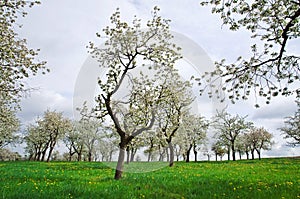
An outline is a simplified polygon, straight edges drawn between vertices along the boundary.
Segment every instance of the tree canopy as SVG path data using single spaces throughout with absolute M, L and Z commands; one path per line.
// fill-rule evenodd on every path
M 163 86 L 157 86 L 153 91 L 151 86 L 146 86 L 142 91 L 144 95 L 139 91 L 131 93 L 131 97 L 123 104 L 130 104 L 125 108 L 126 114 L 116 106 L 120 103 L 120 100 L 116 100 L 116 95 L 120 93 L 121 87 L 127 78 L 131 79 L 131 72 L 138 67 L 145 67 L 146 64 L 154 69 L 162 67 L 173 67 L 175 61 L 179 59 L 180 55 L 177 51 L 176 45 L 171 42 L 172 36 L 169 31 L 169 24 L 170 20 L 164 19 L 158 14 L 159 8 L 155 7 L 152 13 L 152 18 L 146 23 L 147 29 L 142 29 L 141 20 L 135 17 L 131 25 L 122 21 L 119 9 L 110 17 L 111 25 L 103 29 L 104 34 L 108 37 L 105 43 L 105 48 L 100 48 L 94 45 L 91 41 L 89 47 L 91 55 L 99 62 L 100 67 L 107 68 L 105 78 L 99 78 L 98 83 L 101 90 L 97 98 L 97 106 L 95 109 L 99 118 L 109 117 L 120 137 L 120 146 L 119 157 L 115 177 L 115 179 L 119 179 L 122 175 L 125 152 L 126 147 L 134 138 L 143 132 L 151 129 L 154 124 L 155 116 L 156 102 L 162 97 L 161 93 L 165 90 Z M 134 115 L 143 117 L 132 122 L 139 122 L 129 131 L 126 125 L 122 125 L 122 120 L 126 119 L 131 110 L 139 113 Z M 135 100 L 136 96 L 143 101 Z M 97 36 L 101 38 L 101 34 L 97 33 Z M 147 98 L 147 96 L 153 97 L 153 93 L 155 98 Z M 146 98 L 147 104 L 143 103 Z M 135 91 L 134 86 L 131 91 Z
M 45 61 L 37 61 L 38 50 L 35 50 L 28 47 L 25 39 L 20 38 L 16 32 L 16 29 L 20 27 L 16 22 L 19 17 L 24 17 L 28 14 L 25 10 L 26 7 L 30 7 L 41 2 L 37 1 L 12 0 L 5 0 L 0 2 L 0 29 L 1 33 L 0 42 L 0 75 L 0 101 L 7 101 L 6 105 L 10 105 L 17 103 L 20 99 L 23 93 L 29 89 L 24 81 L 27 78 L 38 74 L 38 70 L 44 73 L 47 71 L 45 67 Z
M 207 74 L 206 77 L 216 93 L 221 89 L 229 93 L 229 99 L 233 102 L 242 99 L 248 99 L 251 92 L 266 99 L 266 104 L 270 103 L 271 98 L 280 95 L 287 96 L 299 91 L 299 81 L 300 73 L 299 62 L 300 58 L 299 54 L 291 52 L 289 45 L 295 43 L 300 35 L 300 0 L 273 0 L 269 1 L 265 0 L 250 1 L 244 0 L 210 0 L 201 2 L 201 6 L 212 5 L 212 13 L 219 14 L 223 24 L 229 26 L 229 30 L 236 31 L 243 29 L 249 30 L 254 43 L 251 47 L 251 56 L 248 58 L 239 56 L 235 63 L 226 63 L 226 59 L 216 62 L 216 69 L 212 72 Z M 216 80 L 221 77 L 225 81 L 220 85 L 216 85 Z M 223 101 L 225 96 L 219 96 Z M 257 108 L 260 105 L 256 104 Z
M 279 129 L 283 132 L 283 133 L 285 137 L 284 138 L 289 140 L 288 143 L 293 146 L 298 145 L 300 145 L 300 101 L 297 101 L 298 108 L 296 112 L 295 112 L 293 116 L 287 117 L 284 123 L 285 123 L 285 126 Z
M 8 144 L 12 143 L 16 141 L 18 137 L 18 136 L 14 134 L 19 130 L 20 126 L 20 122 L 16 115 L 15 110 L 12 110 L 8 108 L 5 106 L 1 106 L 1 100 L 0 102 L 0 148 L 2 148 Z

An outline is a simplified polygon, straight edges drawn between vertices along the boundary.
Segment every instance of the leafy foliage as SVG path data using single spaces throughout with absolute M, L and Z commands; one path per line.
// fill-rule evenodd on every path
M 252 127 L 253 123 L 251 122 L 246 121 L 246 117 L 242 117 L 238 115 L 233 116 L 224 110 L 222 111 L 217 113 L 214 118 L 213 126 L 217 132 L 215 136 L 215 137 L 223 143 L 224 143 L 229 147 L 231 148 L 233 160 L 236 160 L 235 157 L 236 148 L 235 143 L 239 135 L 246 132 L 248 130 Z
M 203 117 L 202 116 L 194 115 L 188 112 L 188 113 L 183 114 L 182 119 L 181 118 L 182 123 L 179 128 L 177 136 L 174 139 L 174 141 L 181 151 L 181 152 L 184 158 L 185 157 L 186 162 L 189 162 L 189 158 L 190 152 L 193 149 L 195 156 L 195 161 L 197 161 L 197 152 L 199 149 L 199 145 L 203 144 L 206 139 L 206 135 L 209 124 L 207 120 Z
M 25 17 L 27 13 L 25 10 L 26 7 L 31 7 L 36 4 L 39 4 L 39 1 L 11 0 L 4 0 L 0 2 L 0 147 L 1 147 L 15 140 L 16 136 L 14 134 L 19 128 L 20 124 L 15 114 L 15 110 L 19 108 L 19 102 L 24 93 L 30 90 L 27 86 L 25 80 L 30 77 L 37 75 L 39 71 L 45 72 L 48 71 L 45 67 L 45 62 L 41 62 L 36 60 L 38 50 L 31 49 L 27 47 L 26 39 L 21 39 L 16 32 L 16 29 L 21 27 L 17 25 L 16 20 L 20 17 Z
M 252 158 L 254 158 L 253 151 L 256 150 L 259 156 L 259 159 L 261 159 L 261 151 L 262 149 L 266 150 L 270 150 L 273 143 L 271 140 L 273 136 L 272 134 L 262 127 L 260 128 L 252 128 L 246 135 L 246 140 L 244 140 L 246 143 L 246 145 L 249 145 L 252 152 Z
M 283 132 L 284 136 L 285 134 L 285 139 L 290 139 L 293 141 L 289 141 L 289 144 L 294 145 L 292 146 L 299 145 L 300 143 L 300 101 L 297 101 L 298 108 L 294 115 L 294 116 L 287 117 L 284 123 L 285 123 L 285 126 L 279 129 Z
M 155 7 L 152 13 L 153 17 L 146 24 L 148 29 L 142 29 L 140 20 L 135 17 L 131 26 L 121 20 L 120 12 L 118 8 L 112 15 L 110 19 L 112 25 L 103 29 L 104 33 L 108 38 L 105 44 L 105 48 L 96 47 L 91 41 L 89 47 L 91 55 L 99 62 L 100 67 L 107 69 L 104 79 L 98 79 L 98 83 L 101 90 L 97 98 L 97 106 L 95 110 L 99 118 L 103 119 L 108 115 L 120 137 L 120 147 L 118 163 L 116 171 L 115 179 L 121 178 L 125 153 L 124 150 L 134 137 L 138 136 L 143 132 L 151 129 L 154 124 L 154 112 L 155 108 L 152 100 L 159 100 L 150 98 L 153 94 L 150 85 L 142 90 L 133 90 L 130 94 L 129 101 L 124 102 L 129 106 L 124 108 L 117 106 L 121 102 L 115 98 L 124 82 L 128 76 L 130 80 L 130 72 L 139 67 L 143 67 L 147 64 L 155 68 L 160 67 L 173 67 L 173 65 L 180 57 L 175 44 L 170 42 L 172 36 L 169 31 L 169 20 L 164 19 L 158 15 L 159 8 Z M 128 121 L 132 122 L 132 126 L 128 126 Z M 153 90 L 159 93 L 161 90 Z M 97 33 L 98 38 L 102 36 Z
M 54 148 L 58 140 L 62 138 L 66 132 L 71 130 L 71 123 L 69 119 L 63 117 L 62 113 L 46 110 L 42 118 L 36 121 L 36 125 L 29 125 L 26 133 L 25 138 L 27 145 L 26 149 L 30 156 L 34 160 L 39 160 L 44 161 L 46 157 L 46 153 L 48 153 L 47 161 L 49 161 Z
M 8 144 L 9 144 L 16 141 L 18 137 L 17 135 L 16 137 L 16 132 L 19 130 L 20 126 L 20 122 L 17 117 L 15 111 L 10 109 L 5 106 L 1 106 L 1 100 L 0 103 L 0 148 L 2 148 Z
M 16 21 L 18 17 L 25 17 L 27 13 L 24 9 L 40 3 L 39 1 L 10 0 L 5 0 L 0 2 L 0 29 L 1 33 L 0 42 L 0 88 L 0 101 L 6 101 L 8 106 L 12 106 L 13 104 L 18 102 L 23 93 L 29 89 L 26 86 L 24 80 L 29 77 L 37 75 L 38 71 L 42 71 L 43 74 L 47 71 L 45 67 L 45 62 L 41 62 L 36 60 L 38 50 L 31 49 L 27 47 L 26 39 L 20 39 L 17 34 L 15 30 L 17 27 Z
M 233 102 L 242 99 L 248 99 L 251 92 L 266 99 L 266 103 L 270 103 L 271 98 L 280 95 L 286 96 L 296 92 L 299 88 L 299 83 L 300 71 L 299 64 L 300 56 L 289 51 L 288 43 L 295 41 L 300 37 L 300 19 L 300 1 L 294 0 L 273 0 L 269 1 L 263 0 L 252 1 L 240 0 L 210 0 L 201 2 L 201 6 L 208 5 L 212 5 L 212 12 L 220 15 L 224 25 L 228 25 L 230 30 L 235 31 L 239 30 L 243 28 L 251 32 L 251 36 L 255 43 L 251 47 L 251 57 L 248 59 L 242 57 L 238 57 L 235 63 L 227 64 L 224 59 L 216 63 L 216 69 L 212 72 L 205 75 L 209 84 L 207 86 L 212 88 L 218 95 L 220 88 L 229 94 L 229 99 Z M 220 85 L 215 84 L 216 80 L 221 77 L 225 81 Z M 223 101 L 225 96 L 219 96 Z M 208 94 L 212 95 L 213 91 Z

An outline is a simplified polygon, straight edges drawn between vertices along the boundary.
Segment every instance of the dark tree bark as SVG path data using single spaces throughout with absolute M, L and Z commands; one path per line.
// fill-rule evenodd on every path
M 170 154 L 169 161 L 169 165 L 171 168 L 174 164 L 174 148 L 171 142 L 169 142 L 168 144 L 169 146 L 170 152 L 169 156 Z
M 251 149 L 252 160 L 254 160 L 254 149 Z
M 240 150 L 238 150 L 239 156 L 240 161 L 242 158 L 242 151 Z
M 126 149 L 126 155 L 127 153 L 126 158 L 127 156 L 126 163 L 127 164 L 129 164 L 130 160 L 130 150 L 128 145 Z
M 187 148 L 186 157 L 186 162 L 190 162 L 190 153 L 192 148 L 192 144 L 191 143 L 188 149 Z
M 249 151 L 244 152 L 246 153 L 247 160 L 249 160 Z
M 196 149 L 196 144 L 194 144 L 193 148 L 194 154 L 195 162 L 197 162 L 197 153 L 198 153 Z
M 135 155 L 137 151 L 137 148 L 132 148 L 131 151 L 130 162 L 133 162 L 134 160 Z
M 256 149 L 257 155 L 258 153 L 259 160 L 261 160 L 261 151 L 258 149 Z
M 233 161 L 237 161 L 236 160 L 235 148 L 234 141 L 231 141 L 231 145 L 232 155 Z
M 227 155 L 228 153 L 228 160 L 230 160 L 230 146 L 228 146 Z
M 167 158 L 167 162 L 170 162 L 170 157 L 169 150 L 167 150 L 171 148 L 169 147 L 167 148 L 165 148 L 165 153 Z
M 162 150 L 161 147 L 159 147 L 159 161 L 164 161 L 164 157 L 165 153 L 166 152 L 164 148 Z
M 91 162 L 92 160 L 92 152 L 89 151 L 88 154 L 88 161 Z

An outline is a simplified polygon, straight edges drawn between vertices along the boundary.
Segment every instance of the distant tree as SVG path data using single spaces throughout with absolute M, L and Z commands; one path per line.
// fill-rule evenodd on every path
M 252 147 L 252 151 L 255 150 L 257 153 L 259 157 L 259 161 L 261 158 L 261 151 L 262 149 L 266 150 L 270 150 L 272 145 L 273 144 L 271 140 L 273 136 L 272 134 L 262 127 L 260 128 L 253 128 L 248 134 L 248 141 L 251 143 Z M 252 154 L 252 159 L 254 158 L 253 153 L 253 151 Z
M 163 78 L 164 86 L 167 85 L 164 89 L 164 93 L 165 97 L 164 100 L 159 103 L 158 107 L 157 124 L 159 132 L 161 135 L 160 137 L 164 138 L 167 142 L 170 154 L 169 159 L 169 166 L 172 167 L 174 162 L 174 149 L 173 145 L 172 140 L 176 135 L 176 133 L 182 124 L 182 120 L 184 116 L 188 111 L 188 107 L 193 101 L 191 90 L 191 86 L 190 82 L 186 81 L 181 81 L 180 76 L 176 70 L 172 69 L 167 69 L 162 77 Z
M 37 125 L 36 125 L 31 124 L 27 126 L 26 133 L 24 137 L 24 142 L 25 140 L 26 144 L 25 150 L 29 155 L 28 159 L 31 160 L 37 161 L 44 160 L 45 155 L 48 148 L 47 143 L 47 138 L 45 134 L 43 132 L 41 128 Z M 43 156 L 43 160 L 42 158 Z
M 47 110 L 44 113 L 43 117 L 37 120 L 35 125 L 29 125 L 25 136 L 25 140 L 27 144 L 27 150 L 33 157 L 34 155 L 34 160 L 39 160 L 44 161 L 48 152 L 47 161 L 48 163 L 51 158 L 53 150 L 58 140 L 63 138 L 64 134 L 71 129 L 71 123 L 69 119 L 63 117 L 62 113 Z
M 203 147 L 202 152 L 203 150 L 203 155 L 207 156 L 207 161 L 210 161 L 211 156 L 213 155 L 212 152 L 213 151 L 210 151 L 208 147 L 207 146 L 207 145 Z
M 21 159 L 21 155 L 17 152 L 13 152 L 8 149 L 4 148 L 0 148 L 0 161 L 14 161 L 19 160 Z
M 230 115 L 229 113 L 224 110 L 222 111 L 217 113 L 214 117 L 213 126 L 216 130 L 217 131 L 216 136 L 217 138 L 226 142 L 227 141 L 229 145 L 230 143 L 230 148 L 232 152 L 232 157 L 234 162 L 236 159 L 235 155 L 236 151 L 236 141 L 238 136 L 247 130 L 252 126 L 252 123 L 246 121 L 246 117 L 242 117 L 238 115 L 234 116 Z
M 238 151 L 240 161 L 242 158 L 242 154 L 243 156 L 246 152 L 246 150 L 245 146 L 246 146 L 244 142 L 245 140 L 243 139 L 244 135 L 243 137 L 244 134 L 240 134 L 237 138 L 235 145 L 237 146 L 235 146 L 237 153 Z
M 96 145 L 97 145 L 100 138 L 100 132 L 105 128 L 100 122 L 100 121 L 95 118 L 91 117 L 91 111 L 87 108 L 86 103 L 80 111 L 81 117 L 78 123 L 77 128 L 77 129 L 80 133 L 80 138 L 81 138 L 84 145 L 87 153 L 88 161 L 91 162 L 93 157 L 94 154 L 95 156 L 95 151 Z
M 208 128 L 208 122 L 204 119 L 206 118 L 197 115 L 193 115 L 189 113 L 187 113 L 183 115 L 182 120 L 182 124 L 180 127 L 178 136 L 176 136 L 177 140 L 181 140 L 176 142 L 181 145 L 180 148 L 185 150 L 186 163 L 187 162 L 191 161 L 189 157 L 192 149 L 194 151 L 195 163 L 197 160 L 198 145 L 203 144 L 205 140 L 206 136 L 206 132 Z
M 132 162 L 136 159 L 135 157 L 137 154 L 138 150 L 139 150 L 145 147 L 148 147 L 148 142 L 146 141 L 148 138 L 149 137 L 153 137 L 153 134 L 151 135 L 152 132 L 146 131 L 141 134 L 133 139 L 127 147 L 127 163 Z
M 95 152 L 96 145 L 98 144 L 100 137 L 100 132 L 104 127 L 97 121 L 93 119 L 88 119 L 90 120 L 84 120 L 80 121 L 81 123 L 81 137 L 83 140 L 83 142 L 87 151 L 88 159 L 88 161 L 92 161 L 93 155 Z
M 242 152 L 239 152 L 240 156 L 244 153 L 246 154 L 246 158 L 249 159 L 250 151 L 252 154 L 253 159 L 254 157 L 254 149 L 251 142 L 251 137 L 250 139 L 249 135 L 247 131 L 246 133 L 242 134 L 238 137 L 237 146 L 237 150 Z M 251 132 L 251 129 L 250 130 Z
M 100 136 L 100 138 L 97 147 L 101 155 L 102 159 L 102 161 L 112 161 L 112 157 L 114 153 L 118 151 L 118 147 L 117 146 L 119 142 L 118 137 L 119 139 L 119 137 L 114 127 L 109 126 L 101 131 Z
M 120 138 L 118 162 L 115 175 L 115 179 L 120 179 L 122 175 L 126 148 L 133 138 L 145 131 L 149 130 L 154 124 L 154 105 L 150 100 L 157 100 L 157 96 L 152 96 L 160 92 L 153 93 L 148 90 L 153 88 L 148 87 L 141 92 L 136 92 L 130 95 L 131 99 L 128 111 L 133 113 L 140 120 L 135 120 L 135 128 L 129 133 L 121 124 L 120 119 L 124 117 L 114 109 L 114 98 L 128 75 L 132 71 L 139 66 L 145 66 L 145 63 L 156 67 L 172 67 L 175 61 L 180 58 L 175 45 L 170 42 L 172 36 L 169 31 L 169 20 L 162 19 L 158 14 L 159 8 L 155 7 L 153 13 L 153 18 L 147 22 L 147 29 L 142 29 L 140 20 L 135 18 L 131 27 L 126 22 L 122 22 L 120 18 L 120 13 L 118 9 L 111 17 L 111 27 L 106 27 L 103 31 L 106 36 L 109 37 L 105 43 L 105 48 L 98 48 L 91 42 L 89 46 L 90 52 L 98 61 L 100 66 L 107 68 L 106 79 L 99 79 L 99 86 L 101 91 L 97 99 L 97 109 L 98 117 L 103 118 L 107 115 L 113 123 Z M 146 104 L 143 100 L 147 100 Z M 100 37 L 102 35 L 96 34 Z
M 157 151 L 159 147 L 161 139 L 160 141 L 159 137 L 156 134 L 156 132 L 150 132 L 146 139 L 144 139 L 145 146 L 146 148 L 144 152 L 144 153 L 148 155 L 147 159 L 148 163 L 149 161 L 153 161 L 157 154 Z
M 80 125 L 79 121 L 73 121 L 71 126 L 72 126 L 70 130 L 66 132 L 64 137 L 63 140 L 64 143 L 68 150 L 68 157 L 69 161 L 71 161 L 73 156 L 76 155 L 77 162 L 82 160 L 82 156 L 84 151 L 84 146 L 85 148 L 83 137 L 82 139 L 81 124 Z
M 51 111 L 47 110 L 44 114 L 43 118 L 37 122 L 40 127 L 46 135 L 48 139 L 47 142 L 48 142 L 49 150 L 47 160 L 47 162 L 49 162 L 54 148 L 56 144 L 59 139 L 63 138 L 64 134 L 71 129 L 71 123 L 69 119 L 63 117 L 63 114 L 55 111 Z
M 215 154 L 215 159 L 217 162 L 217 157 L 219 156 L 221 161 L 222 161 L 222 157 L 226 154 L 226 150 L 227 150 L 220 141 L 217 141 L 212 145 L 211 149 Z
M 174 153 L 176 157 L 176 161 L 180 161 L 179 160 L 181 156 L 185 162 L 186 160 L 186 146 L 184 140 L 177 136 L 176 136 L 173 141 Z
M 300 2 L 297 0 L 274 0 L 270 1 L 260 0 L 253 1 L 241 0 L 207 0 L 200 2 L 202 6 L 211 4 L 213 13 L 219 14 L 224 24 L 229 26 L 229 30 L 236 31 L 244 28 L 250 32 L 255 43 L 251 47 L 251 51 L 252 55 L 248 58 L 238 57 L 235 63 L 227 64 L 224 59 L 216 63 L 216 69 L 212 72 L 206 75 L 211 85 L 218 87 L 210 87 L 216 90 L 221 89 L 229 93 L 229 97 L 233 102 L 240 99 L 247 99 L 251 92 L 266 99 L 266 103 L 270 103 L 271 98 L 277 96 L 282 95 L 287 96 L 299 90 L 300 64 L 299 65 L 300 56 L 290 50 L 288 44 L 296 42 L 300 35 L 299 25 L 300 27 Z M 216 85 L 215 80 L 221 77 L 224 80 L 222 85 Z M 210 91 L 210 96 L 214 93 Z
M 57 150 L 56 150 L 52 152 L 51 159 L 53 161 L 60 161 L 64 158 L 59 154 L 61 153 Z
M 294 116 L 287 117 L 284 123 L 285 123 L 285 126 L 279 129 L 283 132 L 283 134 L 286 136 L 283 138 L 288 139 L 292 139 L 288 143 L 293 146 L 300 145 L 300 101 L 297 101 L 298 108 L 294 115 Z
M 231 158 L 231 144 L 229 140 L 228 140 L 224 137 L 220 137 L 218 133 L 217 132 L 214 136 L 215 139 L 217 139 L 216 141 L 218 145 L 222 146 L 224 149 L 226 155 L 227 153 L 227 159 L 230 160 Z
M 76 128 L 75 126 L 77 121 L 72 121 L 72 128 L 68 131 L 65 134 L 63 141 L 65 145 L 68 150 L 68 153 L 64 153 L 63 155 L 66 160 L 71 161 L 72 161 L 73 157 L 72 159 L 73 156 L 76 152 L 74 148 L 74 146 L 78 136 L 76 133 Z

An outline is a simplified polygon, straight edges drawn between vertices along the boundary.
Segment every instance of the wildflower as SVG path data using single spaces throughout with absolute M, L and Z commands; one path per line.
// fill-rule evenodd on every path
M 293 182 L 288 182 L 290 181 L 286 182 L 286 183 L 288 186 L 292 186 L 293 184 Z

